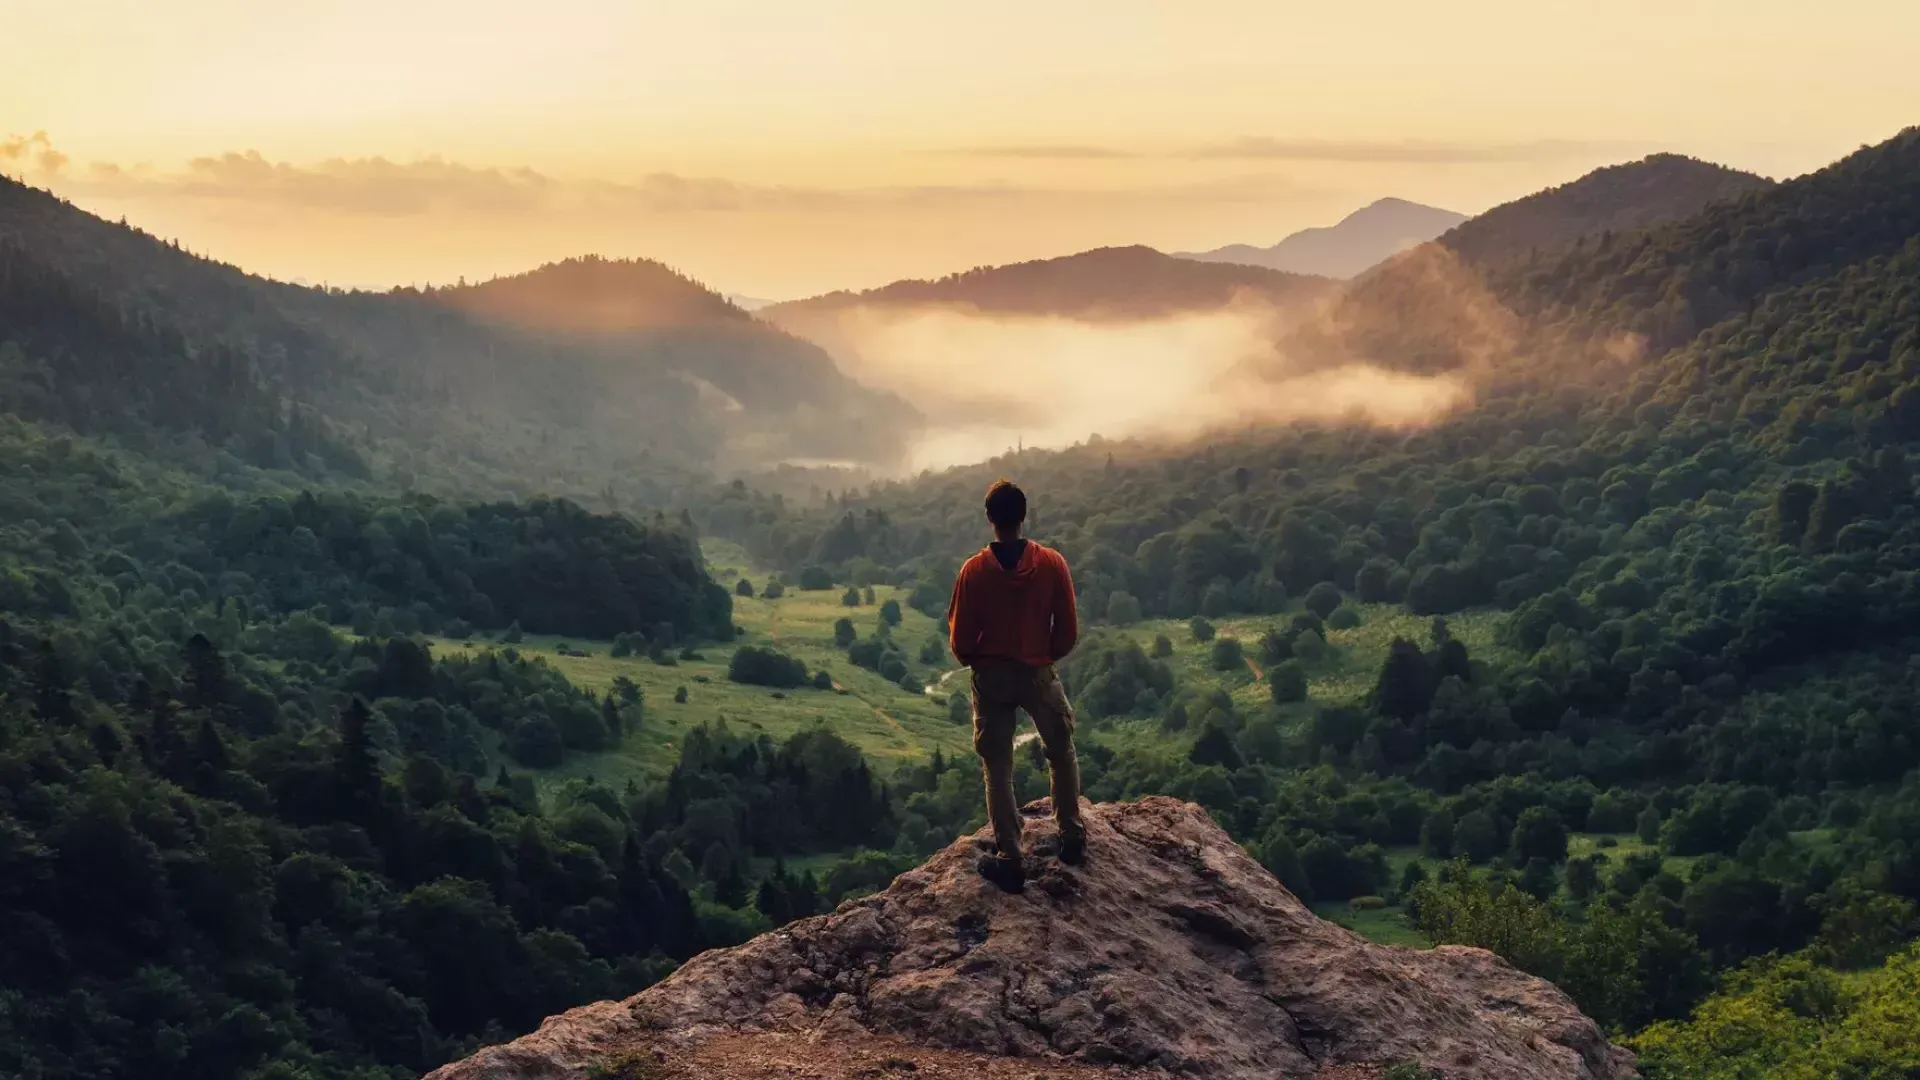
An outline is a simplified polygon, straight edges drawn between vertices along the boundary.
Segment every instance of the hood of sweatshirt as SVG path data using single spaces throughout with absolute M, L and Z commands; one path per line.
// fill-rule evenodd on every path
M 1012 570 L 1008 570 L 1000 556 L 1001 543 L 996 541 L 983 552 L 990 567 L 1010 582 L 1023 585 L 1034 577 L 1039 567 L 1039 545 L 1032 541 L 1024 539 L 1015 542 L 1022 546 L 1016 563 Z

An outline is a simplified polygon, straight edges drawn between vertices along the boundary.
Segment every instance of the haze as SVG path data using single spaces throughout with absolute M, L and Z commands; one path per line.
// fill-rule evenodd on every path
M 541 5 L 353 0 L 294 7 L 197 0 L 160 4 L 17 0 L 7 5 L 8 62 L 0 67 L 0 135 L 21 136 L 0 168 L 248 269 L 299 280 L 376 286 L 479 278 L 586 251 L 661 258 L 721 290 L 779 299 L 1123 242 L 1183 251 L 1275 239 L 1388 194 L 1471 213 L 1601 164 L 1668 148 L 1777 176 L 1801 172 L 1909 122 L 1920 93 L 1920 7 L 1895 2 L 1624 4 L 1327 5 L 1102 3 L 940 6 L 872 3 L 637 5 L 560 0 Z

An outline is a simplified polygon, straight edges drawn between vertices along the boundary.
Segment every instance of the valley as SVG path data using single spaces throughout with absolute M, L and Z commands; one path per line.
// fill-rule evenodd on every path
M 688 961 L 876 892 L 983 823 L 966 701 L 941 626 L 956 567 L 984 541 L 980 495 L 1000 475 L 1033 493 L 1028 529 L 1072 563 L 1083 636 L 1059 672 L 1076 709 L 1085 796 L 1110 806 L 1170 795 L 1320 914 L 1388 945 L 1476 945 L 1561 988 L 1595 1026 L 1647 1055 L 1650 1076 L 1721 1079 L 1726 1009 L 1779 1009 L 1795 1076 L 1895 1077 L 1914 1005 L 1887 990 L 1909 972 L 1920 927 L 1920 570 L 1920 130 L 1780 183 L 1670 154 L 1620 164 L 1504 204 L 1341 282 L 1120 246 L 745 310 L 660 262 L 584 257 L 454 288 L 357 292 L 276 284 L 0 179 L 0 915 L 0 1076 L 110 1080 L 152 1061 L 165 1080 L 397 1080 L 466 1056 L 577 1005 L 637 993 Z M 1439 408 L 1218 414 L 1179 433 L 1123 433 L 901 475 L 885 467 L 920 435 L 1015 403 L 986 380 L 930 399 L 866 376 L 847 319 L 925 313 L 1134 336 L 1250 302 L 1291 317 L 1260 328 L 1236 386 L 1284 400 L 1341 371 L 1457 391 Z M 989 360 L 1072 391 L 1119 353 L 1011 347 L 989 339 Z M 1014 778 L 1023 800 L 1047 791 L 1038 747 L 1022 744 Z M 1811 1015 L 1780 1004 L 1806 989 L 1829 1003 Z

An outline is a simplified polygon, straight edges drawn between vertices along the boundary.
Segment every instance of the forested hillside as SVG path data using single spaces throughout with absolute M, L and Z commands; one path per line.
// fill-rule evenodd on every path
M 658 268 L 586 259 L 472 289 L 349 292 L 281 285 L 182 251 L 132 228 L 100 221 L 43 192 L 0 178 L 0 309 L 7 317 L 0 343 L 0 398 L 15 414 L 215 463 L 222 452 L 251 465 L 366 476 L 451 494 L 560 495 L 660 504 L 676 482 L 710 469 L 767 466 L 793 456 L 888 461 L 917 420 L 903 405 L 846 380 L 819 349 L 766 328 L 698 285 Z M 587 296 L 656 309 L 654 325 L 619 334 L 577 334 Z M 563 295 L 574 304 L 534 313 Z M 566 282 L 541 293 L 549 278 Z
M 1919 526 L 1911 469 L 1920 340 L 1920 136 L 1911 131 L 1820 171 L 1648 231 L 1591 237 L 1560 256 L 1528 256 L 1488 268 L 1473 294 L 1516 327 L 1474 410 L 1412 436 L 1329 427 L 1219 442 L 1176 454 L 1127 443 L 1023 454 L 802 509 L 725 491 L 700 520 L 776 562 L 919 582 L 915 601 L 937 611 L 958 557 L 979 545 L 978 494 L 996 474 L 1015 474 L 1035 495 L 1034 531 L 1074 561 L 1084 613 L 1117 625 L 1144 618 L 1268 617 L 1266 636 L 1223 647 L 1222 670 L 1237 670 L 1240 652 L 1289 678 L 1272 682 L 1277 703 L 1298 700 L 1290 663 L 1318 664 L 1343 599 L 1403 605 L 1419 615 L 1499 611 L 1498 655 L 1472 653 L 1442 627 L 1393 645 L 1362 703 L 1263 711 L 1176 681 L 1155 647 L 1095 636 L 1070 666 L 1083 696 L 1097 677 L 1102 724 L 1174 733 L 1181 757 L 1143 747 L 1106 763 L 1102 794 L 1170 789 L 1205 801 L 1293 885 L 1327 897 L 1401 888 L 1432 934 L 1514 949 L 1519 921 L 1536 920 L 1538 951 L 1517 958 L 1569 985 L 1591 1014 L 1628 1027 L 1683 1014 L 1715 969 L 1825 936 L 1849 941 L 1854 963 L 1873 963 L 1912 929 L 1920 866 L 1910 818 L 1920 791 L 1920 745 L 1909 716 L 1920 627 Z M 1416 893 L 1417 877 L 1391 881 L 1379 850 L 1421 844 L 1436 857 L 1463 856 L 1550 903 L 1476 921 L 1480 885 Z M 1569 863 L 1565 831 L 1645 837 L 1652 861 L 1607 860 L 1604 847 Z M 1638 344 L 1594 365 L 1588 352 L 1628 336 Z
M 1635 162 L 1601 168 L 1574 181 L 1501 205 L 1458 225 L 1441 235 L 1438 241 L 1470 263 L 1485 265 L 1533 253 L 1551 253 L 1570 246 L 1581 238 L 1654 227 L 1690 217 L 1711 204 L 1765 191 L 1773 182 L 1756 175 L 1675 154 L 1657 154 Z
M 957 562 L 984 540 L 978 500 L 990 478 L 1010 473 L 1034 494 L 1032 531 L 1072 559 L 1088 633 L 1062 674 L 1080 709 L 1085 791 L 1099 801 L 1163 792 L 1198 801 L 1295 891 L 1377 935 L 1483 944 L 1566 987 L 1588 1014 L 1639 1040 L 1651 1076 L 1694 1076 L 1744 1017 L 1789 1014 L 1741 1053 L 1815 1075 L 1892 1076 L 1920 892 L 1919 519 L 1912 475 L 1920 402 L 1920 134 L 1909 133 L 1821 171 L 1644 231 L 1612 231 L 1477 267 L 1453 255 L 1418 300 L 1447 335 L 1336 321 L 1321 331 L 1378 362 L 1467 372 L 1475 406 L 1411 434 L 1323 424 L 1173 446 L 1100 441 L 797 502 L 703 476 L 735 424 L 763 420 L 753 393 L 804 395 L 820 356 L 655 264 L 581 260 L 472 288 L 380 295 L 297 289 L 247 277 L 12 185 L 0 192 L 0 932 L 0 1076 L 357 1080 L 409 1076 L 574 1004 L 633 992 L 689 956 L 873 888 L 980 819 L 977 770 L 945 752 L 965 745 L 966 712 L 936 631 Z M 1269 287 L 1304 304 L 1334 283 L 1190 262 L 1205 278 L 1156 279 L 1161 255 L 1097 254 L 1093 289 L 1049 270 L 960 275 L 935 291 L 1003 312 L 1151 310 Z M 1378 300 L 1383 271 L 1345 287 L 1349 316 Z M 1021 794 L 1045 793 L 1036 751 L 1021 753 Z M 698 348 L 747 334 L 723 364 Z M 697 536 L 741 560 L 719 573 Z

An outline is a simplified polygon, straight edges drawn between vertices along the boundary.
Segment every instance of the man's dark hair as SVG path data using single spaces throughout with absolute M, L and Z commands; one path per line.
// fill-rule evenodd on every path
M 994 482 L 986 493 L 985 508 L 988 519 L 995 526 L 1005 528 L 1019 525 L 1025 520 L 1027 512 L 1027 498 L 1023 491 L 1009 480 L 1001 479 Z

